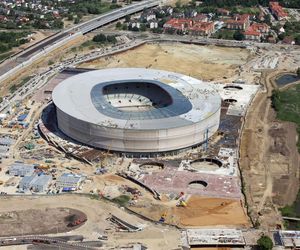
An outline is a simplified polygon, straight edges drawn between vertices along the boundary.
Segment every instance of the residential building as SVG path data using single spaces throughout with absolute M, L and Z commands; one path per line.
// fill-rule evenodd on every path
M 267 24 L 263 23 L 254 23 L 244 32 L 245 38 L 245 39 L 249 40 L 260 41 L 262 37 L 265 37 L 269 32 L 270 28 Z
M 193 24 L 193 21 L 191 19 L 179 18 L 173 18 L 169 20 L 163 25 L 163 28 L 166 30 L 170 29 L 182 32 L 186 32 L 188 29 L 189 26 L 190 28 Z
M 164 27 L 165 31 L 170 30 L 168 29 L 174 30 L 178 32 L 186 33 L 188 32 L 193 35 L 198 35 L 205 36 L 209 35 L 214 32 L 214 23 L 212 22 L 205 22 L 199 21 L 192 19 L 183 19 L 185 18 L 177 19 L 173 18 L 166 22 L 163 27 Z
M 224 16 L 229 16 L 230 15 L 230 11 L 226 9 L 222 8 L 218 8 L 217 10 L 217 14 Z
M 287 19 L 288 18 L 288 14 L 282 7 L 278 2 L 271 2 L 269 3 L 269 7 L 270 9 L 272 14 L 279 20 Z
M 35 170 L 33 165 L 21 163 L 15 163 L 11 165 L 9 169 L 9 174 L 12 176 L 22 176 L 20 177 L 32 175 L 34 173 L 34 169 Z
M 236 15 L 231 19 L 225 20 L 225 24 L 227 29 L 238 30 L 247 30 L 250 25 L 250 19 L 248 14 L 244 14 L 242 15 Z
M 211 35 L 214 31 L 214 23 L 212 22 L 198 22 L 193 25 L 193 26 L 189 28 L 189 33 L 193 35 L 207 36 Z

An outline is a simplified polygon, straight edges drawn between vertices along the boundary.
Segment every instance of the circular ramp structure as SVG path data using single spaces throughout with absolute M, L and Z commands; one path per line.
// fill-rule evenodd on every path
M 58 128 L 66 135 L 83 144 L 98 148 L 125 153 L 142 154 L 174 151 L 198 145 L 205 141 L 216 132 L 219 126 L 221 105 L 221 98 L 213 85 L 207 83 L 185 75 L 165 71 L 140 68 L 111 68 L 113 69 L 96 70 L 76 75 L 61 82 L 53 91 L 52 98 L 56 108 Z

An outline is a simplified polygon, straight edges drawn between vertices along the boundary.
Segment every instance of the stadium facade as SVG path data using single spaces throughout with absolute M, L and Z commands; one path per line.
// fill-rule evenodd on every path
M 64 134 L 81 143 L 94 147 L 119 152 L 145 155 L 155 153 L 174 151 L 198 145 L 204 142 L 216 132 L 219 126 L 221 106 L 221 98 L 212 85 L 185 75 L 165 71 L 139 68 L 114 68 L 112 69 L 96 70 L 76 75 L 61 82 L 54 90 L 52 96 L 56 109 L 58 127 Z

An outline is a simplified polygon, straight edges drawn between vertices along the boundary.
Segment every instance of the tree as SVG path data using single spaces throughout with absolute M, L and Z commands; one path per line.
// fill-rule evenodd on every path
M 270 237 L 269 237 L 265 235 L 262 236 L 258 239 L 257 244 L 260 250 L 271 250 L 273 247 L 273 243 Z
M 141 24 L 140 27 L 140 31 L 144 32 L 145 30 L 146 32 L 146 25 L 145 24 Z
M 240 41 L 245 39 L 245 38 L 244 34 L 240 31 L 237 31 L 233 34 L 233 38 L 236 40 Z
M 299 66 L 296 72 L 298 77 L 300 77 L 300 68 Z
M 67 17 L 67 19 L 68 21 L 72 21 L 73 19 L 73 14 L 69 14 Z
M 130 22 L 130 17 L 131 16 L 127 15 L 125 17 L 125 22 L 128 22 L 126 23 Z
M 117 22 L 116 25 L 116 26 L 117 29 L 121 29 L 122 27 L 122 26 L 121 22 Z
M 103 43 L 107 41 L 107 37 L 103 34 L 97 34 L 99 35 L 95 35 L 93 38 L 93 41 L 99 43 Z

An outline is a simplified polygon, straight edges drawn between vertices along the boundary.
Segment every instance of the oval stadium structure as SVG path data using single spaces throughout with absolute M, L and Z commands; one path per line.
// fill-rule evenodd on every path
M 60 83 L 54 90 L 52 96 L 56 109 L 58 128 L 66 135 L 84 144 L 98 148 L 126 153 L 141 154 L 173 151 L 198 145 L 206 140 L 217 131 L 219 126 L 221 105 L 221 97 L 211 84 L 184 75 L 166 71 L 138 68 L 112 68 L 114 69 L 94 70 L 73 76 Z

